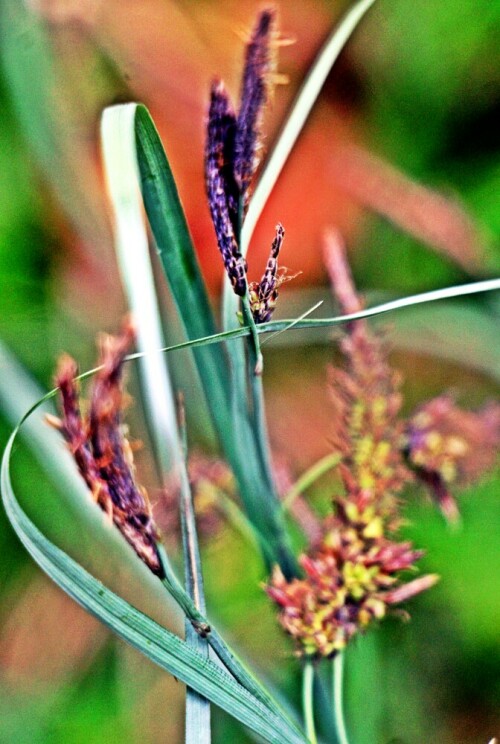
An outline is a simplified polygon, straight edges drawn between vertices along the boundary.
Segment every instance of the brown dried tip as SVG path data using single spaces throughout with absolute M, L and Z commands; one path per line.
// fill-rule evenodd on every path
M 135 470 L 131 446 L 125 434 L 122 419 L 124 396 L 122 377 L 124 359 L 135 339 L 134 329 L 130 321 L 126 320 L 119 336 L 102 336 L 100 343 L 100 364 L 102 368 L 97 372 L 92 385 L 90 409 L 88 416 L 83 416 L 80 410 L 78 385 L 75 380 L 77 365 L 68 355 L 61 358 L 56 376 L 56 383 L 60 388 L 62 403 L 62 415 L 61 430 L 67 441 L 79 470 L 91 492 L 93 498 L 108 515 L 141 559 L 153 573 L 162 578 L 163 572 L 156 544 L 159 538 L 146 491 L 135 481 Z

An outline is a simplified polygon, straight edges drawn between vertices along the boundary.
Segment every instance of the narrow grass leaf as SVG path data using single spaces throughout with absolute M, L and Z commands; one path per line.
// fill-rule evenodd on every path
M 257 330 L 259 334 L 271 333 L 276 334 L 283 331 L 302 330 L 318 328 L 330 328 L 346 324 L 356 320 L 379 316 L 383 314 L 442 300 L 500 290 L 500 278 L 450 287 L 438 290 L 434 290 L 382 303 L 355 313 L 324 318 L 298 318 L 272 321 L 257 325 Z M 246 326 L 201 338 L 176 344 L 162 349 L 165 353 L 192 347 L 204 346 L 221 343 L 223 341 L 230 341 L 250 335 L 250 330 Z M 137 359 L 139 355 L 129 355 L 128 360 Z M 88 374 L 92 374 L 97 370 L 90 370 Z
M 103 585 L 65 553 L 46 539 L 21 508 L 17 501 L 12 487 L 10 475 L 10 462 L 12 450 L 19 430 L 17 426 L 9 440 L 2 461 L 0 482 L 5 509 L 13 527 L 27 550 L 46 573 L 63 589 L 86 609 L 121 637 L 167 671 L 226 711 L 267 741 L 279 744 L 305 744 L 304 736 L 283 716 L 279 716 L 251 694 L 215 663 L 204 657 L 176 636 L 163 628 Z
M 211 416 L 226 456 L 234 472 L 249 519 L 257 533 L 268 565 L 279 563 L 287 576 L 293 572 L 294 560 L 287 541 L 284 523 L 266 460 L 267 455 L 254 429 L 254 423 L 245 411 L 246 392 L 234 388 L 227 348 L 203 349 L 196 346 L 193 353 Z M 188 339 L 193 339 L 216 334 L 216 327 L 174 180 L 157 131 L 146 109 L 142 106 L 135 106 L 136 146 L 144 204 L 155 238 L 158 252 Z
M 184 411 L 181 404 L 180 416 L 182 421 L 181 430 L 181 436 L 184 446 L 184 456 L 179 465 L 180 489 L 180 514 L 181 520 L 182 542 L 186 589 L 195 606 L 201 613 L 206 614 L 206 606 L 204 592 L 201 561 L 196 526 L 193 498 L 187 470 L 187 439 L 184 425 Z M 211 717 L 210 702 L 189 687 L 186 694 L 185 729 L 185 744 L 211 744 Z M 192 622 L 186 617 L 185 626 L 186 642 L 203 656 L 209 659 L 209 648 L 206 636 L 199 628 L 195 629 Z
M 426 354 L 466 366 L 490 377 L 500 382 L 500 368 L 499 319 L 486 307 L 455 301 L 443 302 L 438 305 L 409 309 L 390 324 L 390 342 L 395 348 Z

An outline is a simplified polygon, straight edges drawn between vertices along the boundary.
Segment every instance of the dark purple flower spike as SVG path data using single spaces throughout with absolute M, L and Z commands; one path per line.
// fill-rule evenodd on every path
M 260 146 L 262 117 L 265 104 L 269 96 L 271 74 L 274 64 L 274 58 L 272 40 L 275 35 L 276 15 L 274 9 L 267 9 L 260 14 L 246 50 L 245 62 L 234 150 L 234 172 L 236 181 L 239 185 L 244 208 L 248 205 L 249 188 L 259 161 L 258 154 Z
M 218 81 L 212 84 L 208 123 L 208 133 L 205 158 L 205 169 L 206 187 L 211 215 L 215 230 L 218 244 L 224 263 L 225 268 L 235 292 L 239 297 L 246 293 L 246 262 L 240 252 L 236 237 L 239 231 L 238 220 L 240 193 L 234 178 L 232 153 L 236 126 L 236 120 L 222 82 Z
M 265 322 L 270 319 L 276 303 L 278 286 L 293 277 L 285 277 L 286 272 L 278 272 L 277 260 L 284 233 L 283 227 L 278 225 L 269 260 L 261 282 L 248 285 L 246 262 L 240 251 L 240 231 L 249 200 L 250 188 L 258 163 L 263 110 L 268 99 L 274 61 L 276 14 L 273 9 L 266 9 L 259 16 L 246 51 L 239 112 L 236 117 L 222 82 L 216 81 L 212 85 L 209 111 L 205 160 L 205 179 L 210 211 L 225 268 L 235 293 L 243 298 L 249 289 L 250 307 L 255 324 Z

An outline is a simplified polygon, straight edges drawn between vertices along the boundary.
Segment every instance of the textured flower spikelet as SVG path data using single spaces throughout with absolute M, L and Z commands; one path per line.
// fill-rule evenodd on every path
M 234 150 L 234 170 L 236 180 L 240 187 L 245 210 L 248 202 L 248 190 L 259 161 L 258 157 L 260 146 L 262 117 L 265 104 L 268 100 L 270 87 L 275 61 L 273 39 L 276 35 L 276 15 L 274 10 L 268 9 L 260 13 L 247 48 L 246 53 Z
M 455 501 L 448 489 L 454 485 L 469 485 L 480 478 L 487 470 L 493 467 L 497 458 L 500 442 L 500 404 L 493 402 L 486 405 L 479 411 L 467 411 L 457 406 L 452 396 L 444 394 L 422 405 L 409 420 L 406 427 L 406 451 L 409 463 L 415 470 L 418 479 L 428 487 L 447 518 L 452 520 L 458 518 L 458 509 Z
M 247 264 L 240 249 L 240 236 L 244 218 L 248 207 L 252 182 L 258 165 L 261 146 L 261 130 L 264 108 L 269 98 L 274 66 L 277 35 L 275 10 L 269 9 L 260 12 L 246 51 L 239 110 L 236 115 L 222 81 L 212 83 L 205 153 L 205 180 L 210 212 L 225 269 L 235 293 L 243 298 L 248 289 L 252 313 L 256 323 L 265 322 L 270 319 L 277 299 L 278 287 L 294 277 L 286 277 L 286 270 L 278 271 L 277 258 L 283 239 L 284 231 L 282 226 L 278 225 L 269 260 L 261 282 L 247 283 Z
M 285 232 L 282 224 L 276 225 L 276 235 L 273 241 L 270 254 L 265 271 L 260 281 L 249 284 L 249 293 L 250 305 L 253 316 L 256 323 L 261 323 L 268 322 L 271 318 L 276 305 L 279 287 L 284 283 L 294 278 L 294 276 L 287 276 L 287 272 L 286 268 L 278 268 L 278 257 L 283 241 Z
M 137 554 L 154 574 L 162 578 L 163 572 L 156 544 L 159 538 L 146 491 L 136 481 L 132 451 L 122 419 L 124 396 L 122 380 L 124 358 L 135 339 L 134 329 L 127 321 L 118 337 L 103 336 L 101 343 L 101 368 L 96 374 L 92 388 L 89 414 L 84 417 L 80 410 L 78 385 L 74 378 L 77 373 L 77 365 L 69 356 L 62 356 L 55 379 L 61 391 L 63 415 L 58 427 L 66 439 L 80 472 L 91 492 L 93 498 L 108 515 Z
M 401 579 L 399 572 L 413 569 L 422 552 L 414 550 L 409 542 L 398 543 L 381 536 L 367 538 L 363 528 L 348 519 L 345 514 L 331 519 L 329 528 L 317 550 L 301 556 L 300 561 L 306 578 L 287 581 L 277 567 L 266 590 L 279 608 L 279 621 L 285 631 L 295 640 L 297 655 L 317 658 L 330 657 L 344 648 L 353 636 L 366 628 L 375 620 L 381 620 L 391 606 L 404 601 L 434 585 L 438 580 L 435 575 L 427 575 L 405 583 Z
M 345 369 L 332 369 L 330 374 L 331 394 L 335 416 L 334 448 L 342 455 L 345 470 L 353 481 L 373 503 L 381 514 L 390 514 L 397 507 L 396 496 L 411 476 L 404 464 L 401 452 L 403 441 L 403 424 L 398 418 L 402 398 L 400 393 L 401 377 L 388 365 L 383 338 L 373 333 L 363 319 L 348 324 L 348 331 L 340 343 L 346 362 Z M 362 310 L 363 303 L 356 293 L 347 261 L 343 244 L 337 233 L 331 231 L 325 237 L 325 258 L 333 291 L 343 311 L 348 314 Z

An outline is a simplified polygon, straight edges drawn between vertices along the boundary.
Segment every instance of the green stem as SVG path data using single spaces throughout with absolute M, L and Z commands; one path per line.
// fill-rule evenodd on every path
M 158 542 L 157 546 L 166 577 L 161 580 L 166 589 L 177 602 L 187 616 L 198 630 L 208 629 L 207 641 L 226 668 L 239 683 L 269 707 L 275 705 L 273 701 L 265 690 L 247 669 L 241 663 L 226 644 L 216 629 L 198 609 L 177 578 L 162 544 Z
M 252 525 L 244 513 L 234 501 L 224 492 L 218 490 L 216 497 L 218 505 L 230 524 L 239 532 L 253 549 L 259 550 L 259 542 L 254 529 Z
M 318 479 L 330 470 L 336 467 L 341 462 L 341 456 L 337 453 L 332 453 L 323 457 L 306 470 L 292 486 L 284 498 L 282 504 L 284 510 L 289 510 L 295 499 L 305 491 Z
M 334 658 L 332 665 L 333 683 L 333 710 L 337 736 L 339 744 L 349 744 L 344 718 L 343 705 L 343 689 L 344 667 L 344 652 L 338 652 Z
M 316 735 L 314 719 L 314 667 L 312 662 L 309 661 L 305 663 L 303 674 L 303 679 L 302 698 L 304 719 L 306 734 L 310 744 L 317 744 L 318 740 Z
M 248 289 L 246 294 L 242 299 L 242 308 L 244 323 L 249 329 L 252 340 L 256 360 L 254 372 L 255 376 L 261 376 L 263 371 L 263 356 L 260 347 L 259 331 L 258 330 L 250 307 L 250 303 L 248 293 Z

